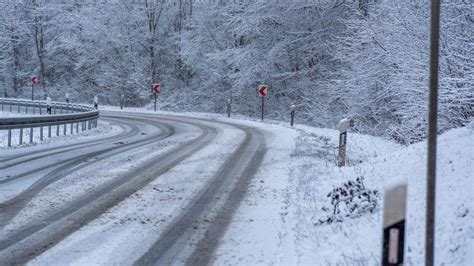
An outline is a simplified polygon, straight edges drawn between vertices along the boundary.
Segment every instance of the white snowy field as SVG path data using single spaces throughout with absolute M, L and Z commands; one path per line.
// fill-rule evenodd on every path
M 356 265 L 380 265 L 383 204 L 381 199 L 375 212 L 329 224 L 319 224 L 319 219 L 325 219 L 328 214 L 322 207 L 330 206 L 330 199 L 325 197 L 333 188 L 358 177 L 364 177 L 366 187 L 380 191 L 382 200 L 384 188 L 400 182 L 408 182 L 407 230 L 405 252 L 406 263 L 410 265 L 423 265 L 426 163 L 426 142 L 404 147 L 376 137 L 348 133 L 348 167 L 340 168 L 335 166 L 335 148 L 338 144 L 338 131 L 297 125 L 293 129 L 283 122 L 269 121 L 263 123 L 242 117 L 229 119 L 218 115 L 186 113 L 186 117 L 208 118 L 256 127 L 264 133 L 268 150 L 244 200 L 214 255 L 213 263 L 218 265 L 295 264 L 327 265 L 331 264 Z M 231 128 L 224 127 L 219 138 L 211 144 L 102 215 L 35 259 L 29 264 L 52 264 L 99 265 L 129 263 L 142 255 L 184 205 L 199 189 L 209 172 L 217 168 L 225 156 L 231 152 L 242 138 L 241 133 Z M 474 187 L 473 166 L 474 122 L 468 126 L 448 132 L 439 137 L 438 159 L 436 265 L 469 265 L 474 258 Z M 137 155 L 131 154 L 129 158 L 119 160 L 123 169 L 130 167 Z M 113 173 L 103 172 L 94 178 L 94 169 L 88 169 L 88 179 L 94 180 Z M 134 109 L 141 112 L 153 112 Z
M 121 129 L 117 126 L 99 119 L 97 128 L 89 130 L 82 131 L 79 128 L 79 133 L 76 133 L 76 129 L 74 126 L 73 135 L 70 134 L 70 125 L 67 125 L 66 135 L 63 134 L 63 126 L 60 126 L 60 135 L 56 137 L 56 126 L 52 126 L 52 137 L 48 139 L 48 127 L 43 128 L 44 139 L 41 142 L 39 128 L 34 128 L 33 137 L 33 143 L 29 143 L 30 130 L 29 128 L 23 129 L 23 142 L 20 146 L 19 142 L 20 130 L 16 129 L 12 130 L 12 138 L 11 142 L 12 146 L 8 147 L 8 130 L 0 130 L 0 149 L 11 149 L 22 148 L 41 145 L 48 145 L 55 144 L 53 145 L 69 144 L 80 141 L 89 140 L 96 138 L 110 136 L 118 133 Z M 0 118 L 7 117 L 20 117 L 30 115 L 30 114 L 11 112 L 0 112 Z

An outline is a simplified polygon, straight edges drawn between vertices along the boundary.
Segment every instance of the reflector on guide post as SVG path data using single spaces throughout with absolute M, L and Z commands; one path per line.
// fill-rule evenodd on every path
M 385 191 L 384 205 L 383 236 L 382 265 L 402 265 L 404 257 L 405 224 L 406 210 L 407 188 L 406 184 L 402 184 Z

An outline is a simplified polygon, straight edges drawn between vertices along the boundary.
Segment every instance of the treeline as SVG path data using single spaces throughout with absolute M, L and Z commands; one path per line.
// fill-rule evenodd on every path
M 253 0 L 221 1 L 175 0 L 97 1 L 90 0 L 64 1 L 1 1 L 0 6 L 0 80 L 3 97 L 26 97 L 30 91 L 29 76 L 39 75 L 41 83 L 35 92 L 38 98 L 48 95 L 61 101 L 67 91 L 75 101 L 88 102 L 97 94 L 103 104 L 117 104 L 123 93 L 128 106 L 142 106 L 150 102 L 150 85 L 154 82 L 161 83 L 160 107 L 165 110 L 224 112 L 227 99 L 232 99 L 233 111 L 246 115 L 258 116 L 259 100 L 256 91 L 258 84 L 270 84 L 270 95 L 267 99 L 267 112 L 271 118 L 288 119 L 289 105 L 298 104 L 297 120 L 312 125 L 334 128 L 342 117 L 353 117 L 356 121 L 356 131 L 392 138 L 402 143 L 418 141 L 425 137 L 426 127 L 428 86 L 430 1 L 273 1 Z M 440 131 L 466 124 L 473 117 L 474 53 L 474 21 L 472 0 L 442 1 L 440 76 Z

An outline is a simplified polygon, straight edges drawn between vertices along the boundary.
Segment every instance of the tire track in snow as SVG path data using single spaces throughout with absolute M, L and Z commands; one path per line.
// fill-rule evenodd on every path
M 225 232 L 232 218 L 234 213 L 246 194 L 248 187 L 262 160 L 265 153 L 265 141 L 262 133 L 253 128 L 227 123 L 212 121 L 232 126 L 243 130 L 246 135 L 244 140 L 213 176 L 203 190 L 195 197 L 175 220 L 145 254 L 143 254 L 133 265 L 168 265 L 186 257 L 188 265 L 203 265 L 209 263 L 221 237 Z M 193 228 L 196 221 L 205 219 L 214 216 L 205 232 Z M 191 254 L 183 254 L 191 239 L 200 239 Z M 215 195 L 222 195 L 225 200 L 220 197 Z

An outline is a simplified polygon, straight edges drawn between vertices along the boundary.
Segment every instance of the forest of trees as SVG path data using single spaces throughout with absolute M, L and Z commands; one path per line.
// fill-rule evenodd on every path
M 287 120 L 289 106 L 295 104 L 299 107 L 297 117 L 299 122 L 322 127 L 335 127 L 341 118 L 353 117 L 357 123 L 354 130 L 393 139 L 401 143 L 410 143 L 424 139 L 426 130 L 428 89 L 430 1 L 307 0 L 280 1 L 274 0 L 103 0 L 12 1 L 0 0 L 0 90 L 3 97 L 27 97 L 30 92 L 30 75 L 39 75 L 40 83 L 35 92 L 37 98 L 51 97 L 62 101 L 67 91 L 74 101 L 89 102 L 97 94 L 102 104 L 117 104 L 123 93 L 127 106 L 143 106 L 151 102 L 150 85 L 154 82 L 161 83 L 160 108 L 164 110 L 185 111 L 224 112 L 226 99 L 232 99 L 232 110 L 243 115 L 258 116 L 259 98 L 256 91 L 258 84 L 270 84 L 270 92 L 266 105 L 269 118 Z M 440 131 L 467 124 L 474 115 L 474 5 L 472 0 L 442 1 L 440 73 Z

